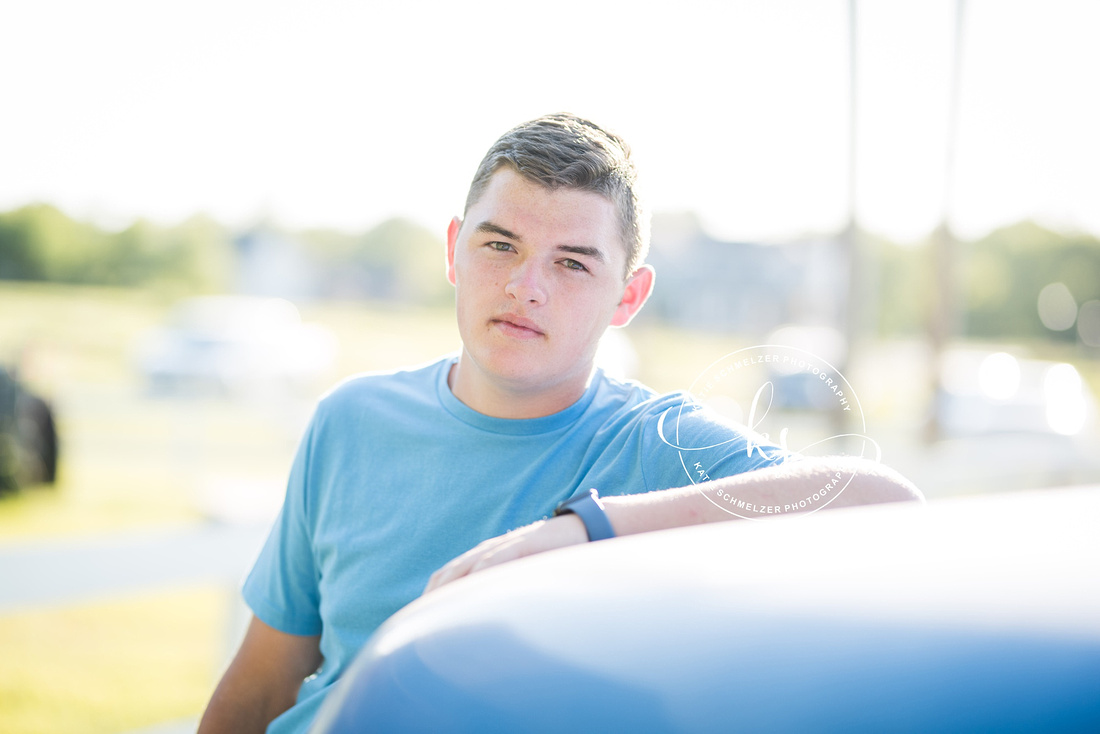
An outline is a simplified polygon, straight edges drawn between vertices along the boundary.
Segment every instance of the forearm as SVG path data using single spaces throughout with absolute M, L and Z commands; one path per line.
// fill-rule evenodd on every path
M 276 691 L 255 685 L 231 666 L 217 687 L 202 718 L 197 734 L 263 733 L 271 721 L 292 706 L 296 696 L 289 695 L 289 691 Z
M 264 732 L 271 721 L 294 705 L 304 678 L 317 670 L 322 661 L 318 636 L 299 636 L 280 632 L 254 617 L 241 646 L 213 694 L 200 723 L 198 734 L 227 734 Z
M 830 508 L 898 501 L 924 501 L 921 492 L 897 472 L 876 462 L 844 457 L 832 457 L 821 459 L 805 459 L 681 488 L 633 495 L 605 497 L 603 501 L 609 520 L 618 536 L 668 528 L 748 517 L 804 512 L 826 506 Z M 831 483 L 834 496 L 820 496 L 817 501 L 805 502 Z
M 729 497 L 752 506 L 799 512 L 826 506 L 831 508 L 874 503 L 924 500 L 919 490 L 895 471 L 875 462 L 841 457 L 820 459 L 805 459 L 687 487 L 630 495 L 604 497 L 602 502 L 615 534 L 619 536 L 709 522 L 724 521 L 773 513 L 731 512 Z M 474 572 L 502 563 L 556 548 L 586 542 L 585 526 L 576 515 L 568 514 L 538 522 L 485 541 L 437 571 L 426 586 L 428 591 Z M 803 507 L 801 503 L 816 492 L 819 496 L 817 503 Z M 820 497 L 821 489 L 831 484 L 831 499 Z

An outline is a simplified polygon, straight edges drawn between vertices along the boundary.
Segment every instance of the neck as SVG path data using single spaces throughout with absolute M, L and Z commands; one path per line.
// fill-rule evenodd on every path
M 581 398 L 588 386 L 592 370 L 583 374 L 583 379 L 571 379 L 552 386 L 540 386 L 537 390 L 486 379 L 464 350 L 458 360 L 451 368 L 448 378 L 448 384 L 453 394 L 464 404 L 482 414 L 497 418 L 514 419 L 528 419 L 544 417 L 564 410 Z

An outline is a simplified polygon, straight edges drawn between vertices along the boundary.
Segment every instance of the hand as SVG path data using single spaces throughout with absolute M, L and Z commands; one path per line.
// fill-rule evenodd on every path
M 498 564 L 561 547 L 586 542 L 588 538 L 583 522 L 574 514 L 570 513 L 531 524 L 487 540 L 449 562 L 432 575 L 424 594 L 456 579 Z

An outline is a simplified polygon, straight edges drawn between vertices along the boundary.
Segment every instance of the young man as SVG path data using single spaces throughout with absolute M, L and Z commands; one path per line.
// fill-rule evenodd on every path
M 213 696 L 199 731 L 211 732 L 306 731 L 330 687 L 379 624 L 423 591 L 495 563 L 588 539 L 732 517 L 704 497 L 704 491 L 737 489 L 744 498 L 775 502 L 800 496 L 836 471 L 837 462 L 805 459 L 784 464 L 779 450 L 752 451 L 752 437 L 703 411 L 678 412 L 678 440 L 719 448 L 708 457 L 709 475 L 722 478 L 709 485 L 690 486 L 675 450 L 662 439 L 661 416 L 681 408 L 683 395 L 657 395 L 641 385 L 612 380 L 593 367 L 597 345 L 607 326 L 625 326 L 642 307 L 653 288 L 654 271 L 643 263 L 648 238 L 628 149 L 622 140 L 584 119 L 554 114 L 514 128 L 491 148 L 474 177 L 462 220 L 452 220 L 447 237 L 447 275 L 456 290 L 457 316 L 463 347 L 459 354 L 419 369 L 351 378 L 322 399 L 292 467 L 284 508 L 243 590 L 255 615 L 240 649 Z M 904 480 L 873 464 L 845 467 L 856 476 L 838 499 L 848 504 L 920 497 Z M 570 511 L 545 521 L 565 501 Z M 589 489 L 607 497 L 602 506 Z

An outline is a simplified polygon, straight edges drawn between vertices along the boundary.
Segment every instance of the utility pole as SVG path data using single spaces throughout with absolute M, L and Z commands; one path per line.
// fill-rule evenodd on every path
M 844 335 L 845 343 L 841 363 L 835 366 L 846 376 L 859 348 L 865 316 L 865 311 L 869 305 L 867 297 L 867 270 L 866 253 L 861 252 L 860 234 L 856 209 L 858 120 L 858 0 L 849 0 L 848 7 L 849 132 L 848 147 L 847 216 L 841 240 L 846 255 L 848 270 L 847 274 L 848 284 L 844 315 Z M 849 414 L 837 409 L 833 416 L 833 426 L 836 436 L 851 433 Z
M 930 350 L 930 378 L 931 402 L 925 439 L 929 442 L 939 439 L 943 434 L 940 396 L 943 389 L 942 370 L 943 356 L 950 341 L 957 333 L 957 318 L 956 257 L 957 243 L 950 226 L 953 196 L 961 81 L 963 42 L 966 0 L 956 0 L 955 28 L 945 151 L 943 195 L 940 222 L 932 236 L 930 259 L 933 286 L 928 321 L 928 339 Z

